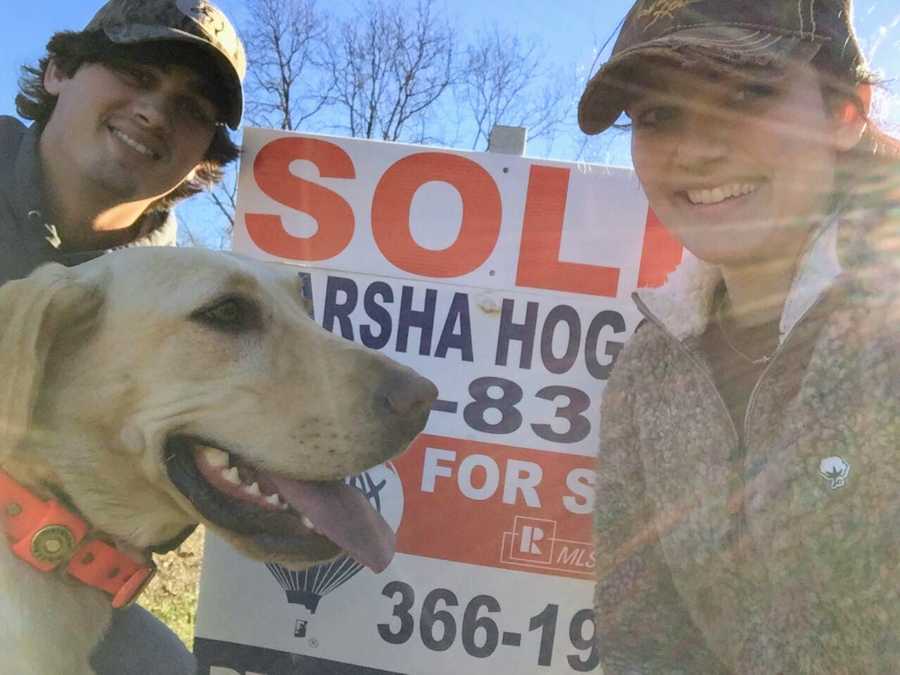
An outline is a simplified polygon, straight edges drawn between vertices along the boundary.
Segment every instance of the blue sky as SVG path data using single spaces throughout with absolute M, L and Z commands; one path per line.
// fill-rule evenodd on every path
M 545 44 L 554 61 L 567 64 L 583 72 L 593 64 L 596 47 L 605 42 L 631 4 L 631 0 L 558 0 L 552 3 L 541 0 L 445 0 L 443 4 L 465 30 L 474 30 L 485 22 L 495 21 L 523 35 L 536 36 Z M 0 54 L 0 114 L 13 114 L 18 69 L 23 63 L 33 62 L 42 55 L 47 38 L 57 30 L 81 28 L 101 3 L 93 0 L 33 0 L 29 2 L 0 2 L 0 25 L 4 26 L 4 44 Z M 856 0 L 856 23 L 859 35 L 874 66 L 888 78 L 900 75 L 900 8 L 896 0 Z M 218 4 L 240 24 L 246 13 L 245 3 L 238 0 L 216 0 Z M 348 11 L 353 0 L 331 0 L 320 4 L 336 12 Z M 887 117 L 900 121 L 900 110 L 895 114 L 891 110 Z
M 604 41 L 630 6 L 629 0 L 603 0 L 591 2 L 584 0 L 562 0 L 551 10 L 548 3 L 535 0 L 495 0 L 488 2 L 473 0 L 445 0 L 444 5 L 465 30 L 474 30 L 485 22 L 494 21 L 524 35 L 538 36 L 552 53 L 555 61 L 569 63 L 574 67 L 589 68 L 593 60 L 595 43 Z M 0 25 L 5 26 L 4 44 L 0 58 L 0 114 L 11 114 L 14 110 L 13 102 L 19 68 L 23 63 L 33 62 L 41 56 L 48 37 L 57 30 L 82 28 L 100 5 L 99 0 L 34 0 L 30 2 L 0 2 Z M 240 24 L 246 13 L 245 3 L 238 0 L 216 0 L 217 4 Z M 331 0 L 327 3 L 320 0 L 320 5 L 336 12 L 348 11 L 354 4 L 349 0 Z
M 584 74 L 595 61 L 597 48 L 607 40 L 631 5 L 632 0 L 475 0 L 443 0 L 445 8 L 457 19 L 462 30 L 473 31 L 487 22 L 495 22 L 524 36 L 535 36 L 543 42 L 552 60 Z M 17 80 L 21 64 L 35 62 L 43 53 L 47 39 L 55 31 L 82 28 L 100 5 L 100 0 L 32 0 L 28 2 L 0 2 L 0 25 L 4 26 L 4 44 L 0 54 L 0 114 L 13 114 Z M 892 83 L 890 79 L 900 77 L 900 6 L 896 0 L 857 0 L 855 12 L 857 32 L 872 65 L 886 81 L 879 98 L 876 115 L 887 128 L 896 131 L 900 130 L 900 84 Z M 598 139 L 589 158 L 617 164 L 628 164 L 627 138 L 619 132 L 619 137 Z M 245 3 L 240 0 L 215 0 L 218 5 L 234 18 L 239 27 L 246 15 Z M 320 0 L 320 5 L 336 13 L 348 12 L 353 6 L 353 0 Z M 544 152 L 540 146 L 529 147 L 529 155 L 540 156 Z M 191 204 L 189 210 L 202 209 L 200 204 Z M 558 143 L 551 151 L 555 154 L 560 151 Z

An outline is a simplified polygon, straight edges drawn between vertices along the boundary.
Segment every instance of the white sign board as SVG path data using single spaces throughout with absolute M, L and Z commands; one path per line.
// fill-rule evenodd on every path
M 653 218 L 632 171 L 397 144 L 249 129 L 245 133 L 233 249 L 239 253 L 298 265 L 314 304 L 316 320 L 329 330 L 381 351 L 431 377 L 441 391 L 425 431 L 401 457 L 356 479 L 396 530 L 398 554 L 385 572 L 376 575 L 345 558 L 299 573 L 247 560 L 210 534 L 203 571 L 195 648 L 203 674 L 383 673 L 495 675 L 600 672 L 591 613 L 594 557 L 591 533 L 600 396 L 617 353 L 640 319 L 628 296 L 638 287 L 658 285 L 681 259 L 682 251 Z

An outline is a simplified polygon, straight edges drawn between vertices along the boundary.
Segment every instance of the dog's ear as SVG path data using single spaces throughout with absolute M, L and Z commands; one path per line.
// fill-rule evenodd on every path
M 102 294 L 97 286 L 79 282 L 77 273 L 59 264 L 50 264 L 40 268 L 26 279 L 8 282 L 0 287 L 0 460 L 17 448 L 26 435 L 44 371 L 44 363 L 52 346 L 63 330 L 79 325 L 86 319 L 96 314 L 102 302 Z

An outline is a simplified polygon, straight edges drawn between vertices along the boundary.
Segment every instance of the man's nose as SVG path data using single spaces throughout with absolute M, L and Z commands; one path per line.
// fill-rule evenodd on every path
M 133 103 L 133 108 L 136 118 L 144 125 L 150 127 L 168 129 L 172 127 L 174 116 L 174 104 L 163 90 L 143 91 Z

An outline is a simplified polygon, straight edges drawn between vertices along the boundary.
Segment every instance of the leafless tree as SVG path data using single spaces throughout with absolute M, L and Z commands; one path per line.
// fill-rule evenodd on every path
M 326 43 L 328 25 L 326 17 L 318 9 L 314 0 L 249 0 L 248 5 L 250 19 L 244 32 L 245 42 L 248 54 L 247 99 L 247 117 L 250 124 L 295 131 L 305 122 L 319 113 L 328 101 L 331 85 L 330 80 L 323 78 L 319 69 L 322 49 Z
M 229 232 L 233 229 L 236 206 L 237 190 L 237 175 L 236 171 L 228 171 L 221 182 L 208 192 L 208 199 L 217 210 L 227 221 L 227 231 Z
M 248 58 L 248 70 L 245 86 L 245 125 L 296 130 L 320 113 L 330 97 L 331 79 L 321 66 L 321 53 L 327 42 L 328 20 L 319 10 L 314 0 L 248 0 L 248 20 L 242 31 Z M 226 221 L 227 236 L 233 230 L 238 177 L 230 171 L 221 184 L 208 194 L 209 201 Z
M 492 28 L 477 33 L 474 42 L 457 54 L 458 27 L 452 25 L 435 0 L 363 0 L 350 15 L 340 20 L 313 0 L 248 0 L 246 20 L 240 27 L 247 49 L 249 69 L 245 85 L 245 124 L 286 130 L 333 131 L 371 139 L 484 147 L 494 124 L 528 126 L 530 140 L 551 141 L 571 108 L 571 96 L 579 87 L 552 68 L 540 43 Z M 237 174 L 231 167 L 222 183 L 207 197 L 218 218 L 215 236 L 185 234 L 186 239 L 198 243 L 226 242 L 234 226 Z
M 495 125 L 528 127 L 528 141 L 542 139 L 547 142 L 551 141 L 570 112 L 572 93 L 577 85 L 548 61 L 545 51 L 537 40 L 521 38 L 514 34 L 505 32 L 496 25 L 487 30 L 477 33 L 475 40 L 466 49 L 462 73 L 457 86 L 457 97 L 471 115 L 473 129 L 471 149 L 485 149 L 491 131 Z
M 337 123 L 353 136 L 393 141 L 402 140 L 418 142 L 427 136 L 427 115 L 447 91 L 453 80 L 455 40 L 450 25 L 436 9 L 434 0 L 420 0 L 409 9 L 389 0 L 371 0 L 359 7 L 355 15 L 341 23 L 334 36 L 326 60 L 334 85 L 331 102 L 342 121 Z
M 188 222 L 180 221 L 179 226 L 179 244 L 183 244 L 213 248 L 224 248 L 229 239 L 234 227 L 235 212 L 237 195 L 237 172 L 233 167 L 229 167 L 222 181 L 207 192 L 203 193 L 202 198 L 208 202 L 219 217 L 215 223 L 204 223 L 197 225 Z M 214 235 L 204 235 L 198 232 L 199 228 L 216 230 Z

